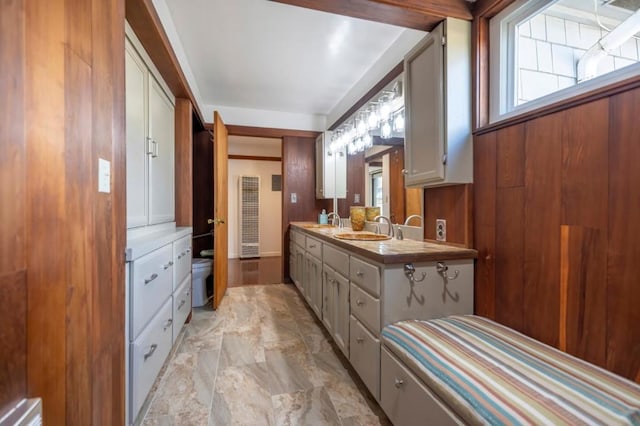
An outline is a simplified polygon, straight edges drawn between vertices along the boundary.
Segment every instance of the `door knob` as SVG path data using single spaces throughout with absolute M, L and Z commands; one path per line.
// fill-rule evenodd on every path
M 216 219 L 208 219 L 207 223 L 209 224 L 213 224 L 215 225 L 220 224 L 224 224 L 226 220 L 222 219 L 214 218 Z

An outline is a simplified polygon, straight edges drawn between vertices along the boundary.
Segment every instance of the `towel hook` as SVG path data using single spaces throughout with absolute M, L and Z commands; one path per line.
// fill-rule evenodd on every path
M 437 272 L 443 276 L 446 280 L 450 281 L 454 280 L 458 277 L 459 273 L 459 270 L 455 270 L 453 276 L 449 275 L 448 272 L 448 266 L 443 262 L 437 262 L 436 268 Z
M 426 273 L 422 272 L 421 278 L 416 280 L 415 275 L 415 268 L 413 264 L 411 263 L 406 263 L 404 266 L 404 273 L 407 278 L 412 282 L 422 282 L 426 277 Z

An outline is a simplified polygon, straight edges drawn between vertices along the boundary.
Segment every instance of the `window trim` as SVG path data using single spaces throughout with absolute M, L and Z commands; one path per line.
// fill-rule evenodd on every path
M 560 0 L 517 0 L 489 20 L 489 34 L 490 44 L 498 47 L 489 51 L 489 125 L 527 113 L 563 101 L 582 95 L 608 85 L 614 84 L 640 75 L 640 62 L 608 73 L 585 82 L 565 88 L 520 105 L 515 105 L 515 90 L 518 84 L 515 69 L 517 61 L 515 45 L 515 30 L 516 24 L 528 19 L 542 10 L 551 6 Z

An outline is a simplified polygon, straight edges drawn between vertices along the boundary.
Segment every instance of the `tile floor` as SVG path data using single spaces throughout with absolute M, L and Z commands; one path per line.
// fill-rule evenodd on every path
M 235 287 L 227 289 L 227 295 L 217 311 L 206 308 L 194 309 L 193 320 L 184 328 L 178 348 L 171 357 L 156 384 L 148 410 L 142 424 L 147 425 L 367 425 L 390 424 L 385 416 L 352 371 L 346 368 L 346 360 L 335 354 L 340 351 L 330 343 L 330 338 L 315 319 L 296 289 L 290 284 Z

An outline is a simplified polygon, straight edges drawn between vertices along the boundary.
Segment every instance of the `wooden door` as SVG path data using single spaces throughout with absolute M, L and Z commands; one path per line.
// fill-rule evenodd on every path
M 219 114 L 216 110 L 214 113 L 214 144 L 213 154 L 214 174 L 214 192 L 213 203 L 214 219 L 211 221 L 214 226 L 214 287 L 213 308 L 216 309 L 220 304 L 226 292 L 228 282 L 228 226 L 227 222 L 228 208 L 228 132 Z

